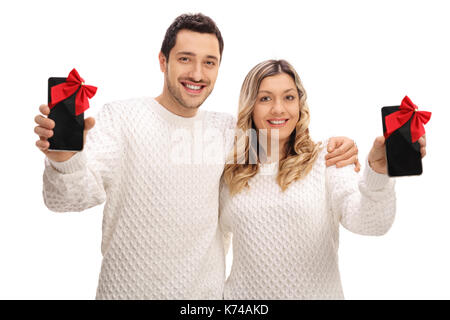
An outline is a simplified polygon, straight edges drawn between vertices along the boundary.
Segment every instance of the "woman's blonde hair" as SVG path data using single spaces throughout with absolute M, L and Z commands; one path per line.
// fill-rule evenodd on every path
M 247 133 L 256 130 L 252 117 L 254 107 L 261 82 L 264 78 L 284 73 L 292 77 L 296 85 L 299 97 L 300 113 L 299 119 L 294 130 L 291 135 L 285 149 L 285 156 L 280 159 L 277 180 L 278 184 L 284 192 L 291 183 L 304 177 L 310 172 L 321 148 L 321 143 L 315 143 L 311 140 L 308 127 L 310 119 L 309 109 L 306 102 L 307 96 L 300 79 L 294 68 L 286 60 L 267 60 L 256 65 L 247 75 L 242 85 L 239 100 L 239 108 L 234 148 L 228 157 L 224 172 L 222 177 L 230 190 L 230 194 L 234 195 L 249 187 L 248 180 L 257 174 L 259 167 L 258 161 L 251 161 L 252 156 L 258 158 L 258 142 L 252 143 L 252 136 Z

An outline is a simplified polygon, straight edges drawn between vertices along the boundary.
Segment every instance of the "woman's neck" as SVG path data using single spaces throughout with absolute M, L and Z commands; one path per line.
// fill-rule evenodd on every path
M 285 157 L 286 147 L 287 140 L 278 140 L 272 147 L 271 139 L 267 139 L 267 142 L 265 150 L 266 158 L 265 162 L 270 163 L 279 161 Z

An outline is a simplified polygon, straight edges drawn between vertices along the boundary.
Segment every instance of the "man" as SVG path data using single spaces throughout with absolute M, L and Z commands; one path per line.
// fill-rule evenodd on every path
M 211 19 L 201 14 L 179 16 L 168 29 L 159 56 L 161 71 L 165 73 L 163 93 L 156 98 L 133 99 L 106 104 L 99 113 L 95 122 L 92 117 L 85 120 L 85 146 L 82 152 L 53 152 L 48 150 L 49 144 L 47 140 L 53 133 L 54 122 L 46 117 L 50 113 L 47 105 L 40 105 L 41 115 L 35 116 L 38 126 L 34 129 L 41 139 L 35 144 L 46 154 L 43 191 L 44 202 L 49 209 L 58 212 L 81 211 L 105 202 L 102 232 L 102 250 L 103 258 L 96 299 L 221 299 L 225 277 L 225 260 L 222 235 L 218 225 L 218 191 L 226 154 L 233 142 L 225 132 L 235 126 L 235 118 L 226 114 L 199 110 L 200 106 L 213 90 L 223 52 L 223 41 L 219 30 Z M 171 147 L 181 139 L 195 136 L 199 128 L 220 130 L 226 137 L 212 136 L 218 144 L 222 143 L 224 151 L 219 163 L 205 162 L 195 156 L 195 143 L 182 151 L 189 161 L 173 164 L 174 151 Z M 359 171 L 356 147 L 351 139 L 335 138 L 328 147 L 336 157 L 327 161 L 327 165 L 356 163 Z

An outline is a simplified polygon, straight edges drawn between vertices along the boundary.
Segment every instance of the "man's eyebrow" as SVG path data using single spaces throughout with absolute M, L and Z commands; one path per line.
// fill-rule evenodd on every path
M 181 51 L 176 53 L 177 55 L 181 55 L 196 56 L 196 54 L 192 52 L 186 51 Z M 216 56 L 212 55 L 207 55 L 207 56 L 208 59 L 212 59 L 217 61 L 219 60 Z
M 176 53 L 178 55 L 185 55 L 194 56 L 196 55 L 192 52 L 185 51 L 181 51 Z
M 261 90 L 257 92 L 260 93 L 266 93 L 270 94 L 273 92 L 266 90 Z M 286 90 L 282 93 L 290 92 L 288 91 L 294 90 L 295 92 L 295 89 L 293 88 L 291 88 Z
M 219 60 L 216 56 L 210 55 L 208 55 L 207 58 L 212 59 L 218 61 Z

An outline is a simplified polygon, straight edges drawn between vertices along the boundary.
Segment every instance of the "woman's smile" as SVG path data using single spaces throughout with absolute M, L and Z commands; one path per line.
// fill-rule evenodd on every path
M 285 119 L 268 119 L 267 122 L 268 123 L 270 127 L 278 128 L 286 126 L 287 122 L 288 124 L 289 119 L 283 118 Z

